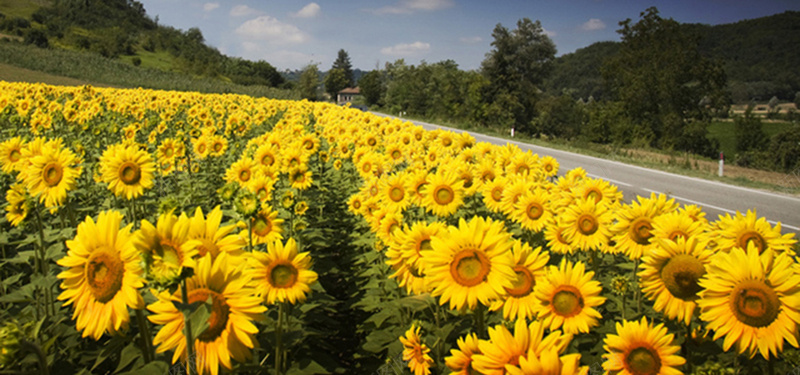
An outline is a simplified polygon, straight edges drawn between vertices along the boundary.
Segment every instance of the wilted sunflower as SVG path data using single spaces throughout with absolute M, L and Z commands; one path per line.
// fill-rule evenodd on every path
M 515 240 L 511 251 L 515 261 L 514 271 L 516 275 L 513 281 L 513 287 L 505 289 L 506 295 L 503 299 L 492 304 L 491 309 L 496 311 L 502 307 L 504 319 L 511 321 L 519 319 L 532 319 L 536 317 L 539 303 L 533 292 L 537 280 L 545 277 L 545 267 L 549 259 L 549 254 L 540 247 L 533 249 L 525 242 Z
M 706 272 L 706 267 L 712 252 L 706 249 L 706 244 L 693 237 L 686 239 L 679 237 L 676 242 L 664 239 L 660 239 L 656 247 L 642 258 L 642 267 L 639 273 L 641 289 L 647 298 L 655 301 L 654 310 L 664 313 L 667 318 L 683 321 L 686 325 L 690 324 L 701 289 L 698 282 Z
M 67 192 L 75 188 L 78 178 L 82 171 L 82 167 L 77 165 L 80 161 L 78 157 L 69 150 L 60 146 L 60 142 L 48 142 L 41 148 L 41 154 L 28 159 L 28 164 L 20 174 L 21 179 L 32 197 L 38 197 L 40 202 L 44 203 L 45 207 L 52 208 L 62 205 L 67 196 Z
M 131 145 L 126 146 L 118 144 L 108 147 L 104 152 L 100 159 L 100 169 L 103 182 L 109 184 L 108 187 L 116 196 L 121 196 L 129 200 L 142 195 L 145 190 L 153 187 L 153 176 L 155 169 L 155 165 L 150 154 L 143 150 Z
M 191 243 L 187 244 L 189 231 L 191 226 L 191 221 L 184 212 L 178 217 L 170 211 L 159 216 L 155 226 L 147 220 L 142 220 L 140 229 L 135 233 L 133 243 L 144 259 L 146 277 L 157 284 L 166 285 L 177 282 L 183 267 L 194 268 L 196 263 L 194 258 L 198 253 L 198 248 Z
M 580 262 L 573 263 L 563 259 L 558 267 L 550 266 L 545 277 L 537 281 L 534 291 L 536 297 L 540 302 L 538 317 L 542 322 L 552 330 L 562 328 L 565 333 L 588 333 L 591 328 L 597 325 L 602 316 L 595 308 L 603 304 L 606 299 L 600 295 L 602 288 L 600 282 L 593 280 L 594 272 L 585 272 L 584 263 Z
M 222 253 L 213 261 L 210 255 L 204 256 L 199 260 L 194 276 L 187 279 L 187 299 L 189 304 L 211 300 L 211 313 L 208 319 L 208 327 L 194 339 L 194 352 L 197 358 L 196 365 L 199 374 L 218 374 L 220 365 L 229 370 L 233 369 L 232 359 L 245 364 L 251 357 L 250 349 L 257 345 L 254 335 L 259 332 L 253 321 L 263 320 L 266 309 L 249 283 L 250 277 L 248 270 L 229 265 L 229 254 Z M 159 299 L 146 307 L 154 313 L 148 317 L 151 322 L 162 326 L 153 340 L 153 344 L 158 346 L 155 353 L 162 353 L 173 349 L 172 364 L 180 358 L 182 362 L 187 363 L 187 357 L 184 314 L 176 308 L 176 303 L 181 303 L 183 298 L 180 289 L 171 294 L 167 291 L 162 291 L 155 296 Z
M 305 301 L 307 294 L 311 291 L 310 287 L 318 278 L 317 273 L 311 270 L 311 259 L 308 252 L 299 253 L 296 242 L 291 237 L 284 245 L 280 240 L 268 243 L 266 252 L 253 252 L 251 260 L 253 271 L 253 278 L 257 290 L 266 304 L 272 304 L 286 302 L 293 304 Z
M 420 337 L 420 326 L 413 325 L 406 331 L 405 335 L 399 338 L 404 348 L 403 353 L 403 360 L 406 361 L 409 368 L 414 375 L 427 375 L 431 373 L 430 368 L 434 363 L 433 359 L 429 355 L 430 349 L 422 341 Z
M 609 373 L 624 375 L 652 374 L 657 375 L 679 375 L 684 373 L 677 368 L 685 363 L 685 359 L 675 354 L 680 350 L 680 346 L 673 344 L 673 334 L 669 334 L 663 323 L 655 326 L 647 321 L 646 316 L 640 321 L 626 321 L 622 323 L 616 322 L 616 334 L 608 334 L 604 341 L 604 349 L 607 353 L 603 355 L 603 368 Z
M 66 300 L 65 305 L 73 305 L 75 309 L 72 318 L 76 320 L 76 328 L 82 332 L 82 337 L 90 336 L 98 341 L 104 333 L 114 334 L 121 330 L 127 329 L 129 318 L 128 308 L 139 309 L 144 308 L 144 302 L 137 289 L 144 286 L 139 254 L 132 244 L 131 225 L 119 228 L 124 215 L 116 211 L 102 211 L 96 222 L 90 217 L 78 225 L 75 238 L 66 242 L 68 250 L 66 256 L 57 261 L 58 265 L 67 268 L 56 276 L 63 281 L 60 286 L 64 291 L 59 295 L 58 300 Z
M 431 243 L 432 250 L 422 251 L 423 269 L 433 290 L 432 296 L 441 296 L 439 303 L 443 304 L 449 301 L 451 309 L 462 309 L 465 305 L 471 309 L 476 309 L 478 302 L 489 307 L 492 300 L 498 299 L 504 292 L 506 288 L 513 288 L 513 281 L 516 277 L 512 255 L 509 250 L 511 246 L 510 233 L 506 232 L 503 223 L 480 217 L 474 217 L 468 222 L 461 218 L 458 227 L 451 226 L 433 237 Z
M 772 251 L 761 252 L 755 242 L 749 242 L 746 251 L 736 246 L 731 251 L 715 253 L 707 267 L 707 273 L 700 281 L 700 285 L 703 289 L 697 303 L 701 309 L 700 319 L 707 323 L 707 328 L 714 331 L 714 340 L 724 337 L 723 348 L 726 352 L 736 343 L 738 353 L 748 352 L 751 358 L 758 352 L 766 359 L 783 351 L 784 340 L 798 348 L 798 343 L 796 335 L 798 323 L 800 319 L 800 277 L 794 267 L 794 260 L 786 252 L 776 253 Z

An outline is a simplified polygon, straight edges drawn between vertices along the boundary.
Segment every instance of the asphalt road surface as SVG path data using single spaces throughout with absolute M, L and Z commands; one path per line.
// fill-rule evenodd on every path
M 623 192 L 625 201 L 629 201 L 637 195 L 649 197 L 651 193 L 661 193 L 666 194 L 682 204 L 695 204 L 703 207 L 710 221 L 716 220 L 719 216 L 729 212 L 733 217 L 738 210 L 744 214 L 749 210 L 756 210 L 758 216 L 767 218 L 772 225 L 781 221 L 783 233 L 800 233 L 800 198 L 788 195 L 730 185 L 724 183 L 679 175 L 622 163 L 617 161 L 598 158 L 475 133 L 469 133 L 478 141 L 501 145 L 512 143 L 524 150 L 529 150 L 542 156 L 550 155 L 558 160 L 561 172 L 578 167 L 584 168 L 590 177 L 601 178 L 614 184 Z M 427 129 L 443 129 L 461 133 L 462 130 L 450 128 L 418 121 L 410 121 Z M 384 114 L 374 113 L 383 116 L 394 117 Z

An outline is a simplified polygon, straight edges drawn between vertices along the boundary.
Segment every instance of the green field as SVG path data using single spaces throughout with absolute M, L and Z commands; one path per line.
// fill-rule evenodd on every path
M 733 121 L 714 121 L 708 128 L 708 139 L 719 139 L 721 151 L 728 157 L 732 158 L 736 153 L 735 146 L 736 142 L 735 133 L 735 126 Z M 791 128 L 792 124 L 787 122 L 762 122 L 762 128 L 769 139 L 776 134 L 788 129 Z
M 185 74 L 144 67 L 135 67 L 130 62 L 108 59 L 96 54 L 60 49 L 44 49 L 12 42 L 0 42 L 0 63 L 57 76 L 66 77 L 98 85 L 166 90 L 193 91 L 205 93 L 229 93 L 281 99 L 300 99 L 295 91 L 280 89 L 257 85 L 245 86 L 210 78 L 198 78 Z M 165 58 L 156 54 L 142 57 L 143 65 L 159 65 L 158 60 Z M 22 79 L 8 79 L 4 80 L 17 81 Z

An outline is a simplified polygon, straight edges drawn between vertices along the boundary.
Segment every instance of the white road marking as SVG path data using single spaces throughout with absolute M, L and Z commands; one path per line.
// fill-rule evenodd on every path
M 621 185 L 629 187 L 632 187 L 633 185 L 619 181 L 618 181 L 605 177 L 598 176 L 593 174 L 587 173 L 588 176 L 604 180 L 612 183 L 617 185 Z

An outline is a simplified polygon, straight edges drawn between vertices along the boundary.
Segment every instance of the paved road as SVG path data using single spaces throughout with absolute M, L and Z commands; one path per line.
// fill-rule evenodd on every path
M 542 156 L 549 155 L 556 158 L 560 165 L 560 170 L 564 171 L 578 167 L 584 168 L 591 177 L 604 179 L 618 186 L 623 192 L 626 202 L 637 195 L 649 196 L 651 192 L 667 194 L 683 204 L 694 204 L 702 206 L 709 220 L 716 220 L 718 216 L 727 213 L 734 215 L 737 210 L 745 214 L 748 209 L 755 209 L 759 217 L 764 216 L 771 223 L 782 222 L 782 233 L 800 233 L 800 198 L 776 193 L 730 185 L 719 182 L 684 176 L 579 154 L 504 139 L 475 133 L 470 133 L 479 141 L 502 145 L 508 142 L 515 144 L 524 150 L 529 150 Z M 411 121 L 428 129 L 438 128 L 460 132 L 462 130 L 416 121 Z

